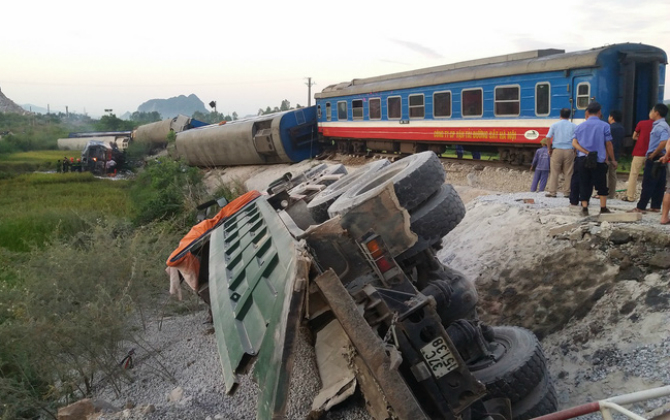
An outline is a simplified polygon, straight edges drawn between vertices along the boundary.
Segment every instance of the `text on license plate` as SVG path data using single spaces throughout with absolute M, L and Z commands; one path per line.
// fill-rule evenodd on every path
M 443 338 L 438 337 L 421 349 L 421 352 L 433 375 L 438 379 L 444 376 L 450 372 L 458 368 L 458 363 L 446 344 Z

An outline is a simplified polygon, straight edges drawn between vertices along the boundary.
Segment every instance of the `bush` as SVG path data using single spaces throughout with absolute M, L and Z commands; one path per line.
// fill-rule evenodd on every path
M 238 197 L 248 192 L 245 183 L 238 179 L 234 179 L 230 184 L 225 184 L 221 181 L 214 191 L 213 196 L 214 200 L 224 196 L 229 203 Z
M 142 309 L 155 300 L 155 296 L 167 288 L 163 263 L 180 237 L 154 225 L 135 230 L 128 224 L 102 221 L 91 225 L 74 240 L 57 242 L 42 250 L 35 250 L 23 261 L 18 280 L 12 284 L 0 282 L 0 399 L 0 418 L 33 418 L 40 414 L 53 413 L 57 405 L 64 405 L 84 396 L 90 396 L 95 386 L 105 380 L 119 386 L 125 379 L 118 365 L 132 343 L 137 343 L 134 332 L 142 324 L 134 321 L 142 320 Z
M 130 196 L 133 222 L 137 225 L 174 218 L 178 220 L 178 225 L 185 226 L 193 224 L 195 220 L 195 208 L 205 194 L 201 172 L 196 168 L 187 166 L 183 163 L 166 157 L 162 157 L 148 163 L 144 170 L 138 174 L 130 190 Z

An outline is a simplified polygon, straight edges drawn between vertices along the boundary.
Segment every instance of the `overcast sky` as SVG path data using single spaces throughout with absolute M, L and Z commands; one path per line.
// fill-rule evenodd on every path
M 2 7 L 0 54 L 0 88 L 9 98 L 20 104 L 50 105 L 52 111 L 64 111 L 66 104 L 71 111 L 100 115 L 109 107 L 118 115 L 133 110 L 148 99 L 194 93 L 205 103 L 216 99 L 220 112 L 256 113 L 259 107 L 279 106 L 283 98 L 306 106 L 307 96 L 306 76 L 311 76 L 316 83 L 314 91 L 345 80 L 541 48 L 557 48 L 574 51 L 620 42 L 642 42 L 670 51 L 670 4 L 667 0 L 551 1 L 402 1 L 240 1 L 170 2 L 117 0 L 110 2 L 36 0 L 5 2 Z

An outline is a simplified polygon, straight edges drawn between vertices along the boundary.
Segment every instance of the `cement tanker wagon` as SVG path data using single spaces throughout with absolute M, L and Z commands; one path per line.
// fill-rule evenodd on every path
M 321 151 L 317 138 L 317 129 L 316 106 L 304 108 L 229 122 L 224 124 L 201 127 L 178 133 L 176 137 L 176 151 L 178 156 L 184 158 L 189 165 L 205 167 L 212 166 L 226 166 L 298 162 L 318 155 Z
M 167 137 L 171 131 L 177 133 L 197 127 L 205 126 L 207 124 L 183 115 L 179 115 L 174 118 L 147 124 L 139 126 L 133 133 L 133 141 L 141 143 L 149 143 L 159 148 L 167 145 Z

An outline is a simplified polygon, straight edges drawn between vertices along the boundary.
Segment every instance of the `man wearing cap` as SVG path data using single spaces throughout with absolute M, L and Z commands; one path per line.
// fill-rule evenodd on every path
M 572 112 L 567 108 L 563 108 L 560 112 L 561 119 L 557 122 L 551 125 L 547 137 L 549 139 L 550 171 L 547 197 L 556 197 L 559 175 L 562 173 L 564 177 L 564 183 L 563 192 L 566 197 L 570 194 L 570 181 L 573 175 L 575 156 L 572 141 L 576 126 L 575 124 L 569 121 Z
M 664 155 L 667 142 L 670 136 L 670 128 L 665 120 L 668 113 L 668 107 L 661 103 L 659 103 L 654 106 L 649 115 L 650 119 L 654 121 L 652 130 L 650 136 L 649 147 L 647 151 L 642 184 L 642 191 L 637 206 L 629 212 L 645 213 L 647 205 L 651 201 L 650 212 L 660 212 L 665 199 L 664 194 L 666 187 L 666 165 L 667 159 Z M 661 217 L 663 222 L 664 216 Z
M 577 151 L 576 164 L 580 182 L 580 191 L 579 198 L 581 202 L 583 216 L 588 216 L 588 210 L 589 200 L 594 187 L 595 187 L 599 196 L 601 213 L 611 213 L 606 205 L 609 192 L 607 186 L 608 160 L 613 170 L 617 167 L 612 144 L 612 137 L 609 124 L 601 120 L 601 105 L 596 102 L 591 102 L 586 109 L 586 121 L 579 125 L 575 130 L 573 141 L 573 145 Z

